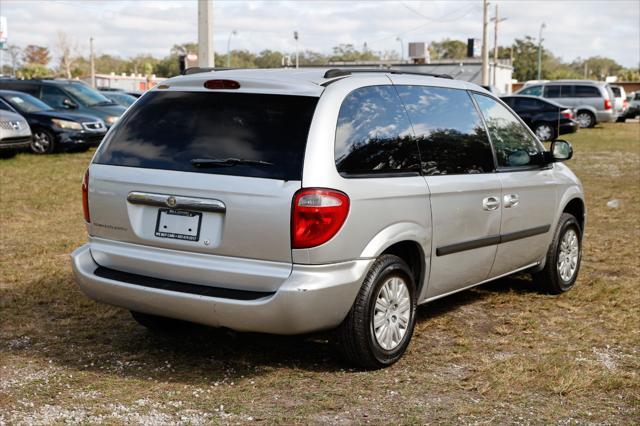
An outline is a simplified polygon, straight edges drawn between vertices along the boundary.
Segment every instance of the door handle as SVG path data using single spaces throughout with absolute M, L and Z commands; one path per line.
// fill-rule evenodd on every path
M 491 197 L 484 198 L 482 203 L 483 205 L 483 209 L 488 211 L 492 211 L 498 209 L 500 205 L 500 200 L 496 197 L 491 196 Z
M 504 195 L 503 200 L 504 207 L 507 208 L 516 207 L 519 203 L 519 196 L 516 194 L 506 194 L 508 195 Z

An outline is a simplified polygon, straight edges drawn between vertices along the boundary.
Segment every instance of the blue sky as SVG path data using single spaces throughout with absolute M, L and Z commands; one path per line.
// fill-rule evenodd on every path
M 370 49 L 378 51 L 400 50 L 400 42 L 395 39 L 400 36 L 405 44 L 411 41 L 436 41 L 445 38 L 463 39 L 481 36 L 481 0 L 465 1 L 339 1 L 261 1 L 251 2 L 214 0 L 214 40 L 216 51 L 225 52 L 230 31 L 237 30 L 238 34 L 231 39 L 231 47 L 257 52 L 266 48 L 291 52 L 295 50 L 293 30 L 300 31 L 300 48 L 328 53 L 338 43 L 352 43 L 360 48 L 366 41 Z M 0 0 L 0 14 L 8 18 L 9 43 L 23 46 L 29 44 L 49 45 L 55 56 L 57 32 L 64 31 L 76 42 L 78 51 L 87 53 L 89 36 L 95 37 L 96 52 L 127 57 L 146 52 L 159 57 L 167 55 L 172 45 L 196 40 L 197 4 L 193 0 L 173 1 L 88 1 L 74 0 L 58 1 Z M 611 57 L 625 66 L 637 66 L 640 62 L 640 0 L 576 1 L 522 1 L 492 1 L 489 16 L 493 16 L 494 5 L 498 3 L 500 16 L 508 19 L 500 25 L 499 44 L 506 44 L 523 35 L 537 36 L 542 21 L 547 25 L 543 35 L 545 46 L 565 60 L 599 55 Z M 492 25 L 488 34 L 493 39 Z

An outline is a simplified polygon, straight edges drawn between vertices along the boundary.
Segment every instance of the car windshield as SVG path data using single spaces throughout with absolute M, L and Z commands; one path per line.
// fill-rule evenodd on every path
M 123 106 L 128 107 L 132 105 L 136 100 L 136 98 L 132 96 L 125 93 L 110 92 L 103 94 L 108 98 L 117 103 Z
M 49 105 L 48 105 L 34 97 L 25 93 L 13 93 L 9 95 L 3 94 L 2 98 L 20 112 L 23 113 L 30 113 L 53 110 Z
M 64 86 L 64 89 L 67 91 L 77 99 L 83 104 L 90 107 L 94 106 L 103 105 L 110 105 L 115 103 L 110 100 L 96 90 L 84 84 L 80 83 L 73 83 Z

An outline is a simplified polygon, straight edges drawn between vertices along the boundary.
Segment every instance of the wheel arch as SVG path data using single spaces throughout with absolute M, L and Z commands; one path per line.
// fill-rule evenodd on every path
M 420 295 L 423 288 L 428 271 L 428 264 L 427 257 L 430 253 L 431 240 L 429 230 L 415 223 L 396 223 L 384 229 L 371 239 L 361 254 L 360 258 L 376 258 L 383 254 L 393 254 L 403 259 L 409 266 L 413 273 L 417 289 L 417 294 Z

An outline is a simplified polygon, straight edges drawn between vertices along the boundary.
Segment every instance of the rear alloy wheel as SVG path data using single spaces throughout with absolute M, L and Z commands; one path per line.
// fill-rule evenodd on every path
M 395 255 L 381 255 L 374 263 L 369 271 L 349 313 L 338 331 L 341 349 L 346 359 L 351 363 L 360 367 L 370 369 L 389 366 L 399 360 L 406 350 L 412 336 L 415 323 L 416 305 L 416 291 L 413 276 L 406 263 Z
M 554 139 L 555 133 L 554 129 L 551 125 L 544 123 L 540 123 L 535 128 L 535 133 L 540 141 L 550 141 Z
M 595 117 L 591 112 L 587 111 L 579 111 L 576 118 L 581 128 L 590 128 L 594 126 L 595 126 L 596 122 Z
M 40 154 L 45 154 L 52 153 L 55 147 L 54 137 L 47 131 L 38 129 L 39 130 L 34 131 L 31 143 L 30 148 L 33 153 Z

